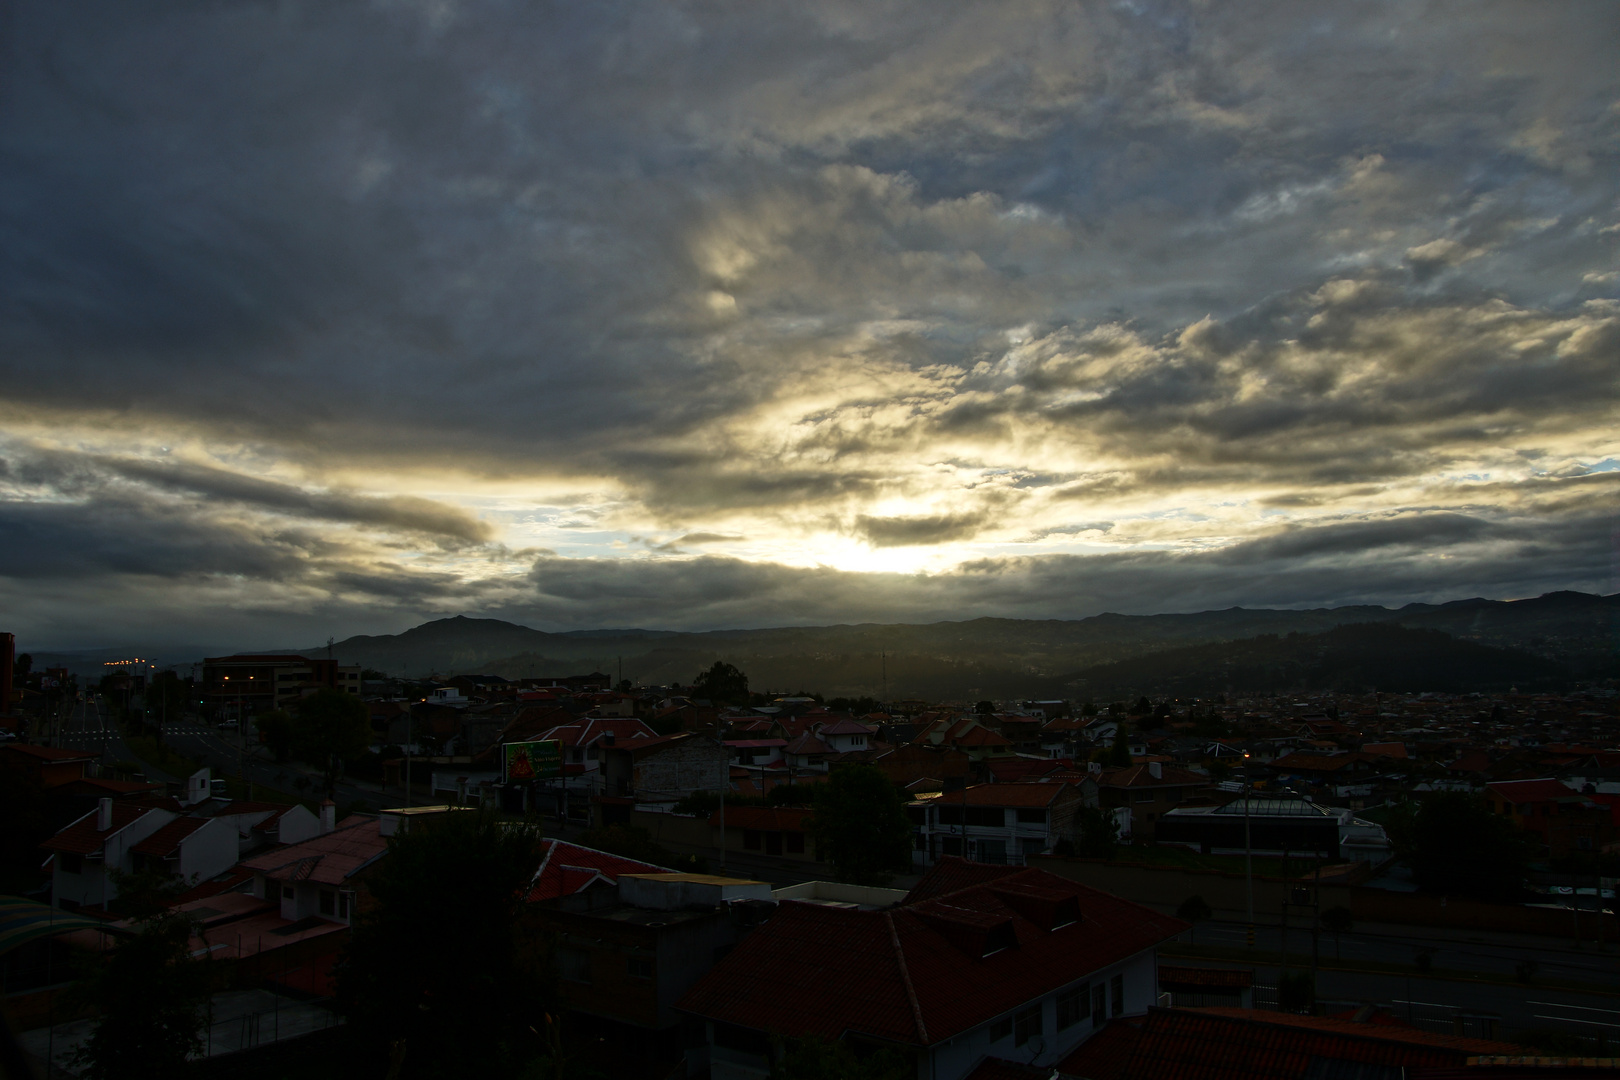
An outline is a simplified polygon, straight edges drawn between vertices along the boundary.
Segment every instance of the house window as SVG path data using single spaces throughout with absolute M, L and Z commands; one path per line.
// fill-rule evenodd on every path
M 994 1022 L 990 1025 L 989 1032 L 990 1041 L 993 1043 L 1001 1041 L 1012 1035 L 1013 1017 L 1005 1017 Z
M 999 839 L 980 839 L 977 841 L 978 859 L 981 863 L 993 865 L 1006 865 L 1006 842 Z
M 335 916 L 336 902 L 335 893 L 330 890 L 319 890 L 319 914 L 326 916 Z
M 289 885 L 282 888 L 282 898 L 289 900 L 294 899 L 295 895 L 295 889 Z
M 1118 1017 L 1123 1014 L 1124 999 L 1123 988 L 1123 974 L 1113 976 L 1111 980 L 1112 1016 Z
M 1107 1016 L 1107 987 L 1100 984 L 1092 988 L 1092 1020 L 1094 1027 L 1100 1027 L 1105 1023 Z
M 743 846 L 746 850 L 759 851 L 762 846 L 762 832 L 758 830 L 750 830 L 744 830 Z
M 961 856 L 963 852 L 963 839 L 958 836 L 942 836 L 940 840 L 941 854 L 948 856 Z
M 82 873 L 83 863 L 82 855 L 78 853 L 70 853 L 64 852 L 57 855 L 57 868 L 64 873 L 76 875 Z
M 1151 803 L 1155 801 L 1156 796 L 1154 792 L 1150 791 L 1140 791 L 1135 794 L 1135 802 L 1139 804 L 1144 803 Z
M 588 984 L 592 981 L 591 976 L 591 958 L 589 953 L 578 949 L 566 948 L 559 948 L 556 953 L 559 977 L 564 980 Z
M 1059 995 L 1056 1000 L 1056 1029 L 1062 1031 L 1078 1024 L 1084 1019 L 1088 1005 L 1090 991 L 1089 984 L 1083 984 Z
M 630 957 L 627 960 L 627 973 L 631 978 L 651 979 L 653 975 L 653 962 L 648 958 Z
M 345 919 L 349 919 L 351 912 L 351 907 L 352 897 L 350 893 L 344 892 L 338 893 L 338 917 Z
M 1045 809 L 1033 809 L 1021 808 L 1016 810 L 1016 819 L 1019 824 L 1045 824 L 1047 819 L 1047 813 Z
M 1014 1019 L 1014 1041 L 1016 1046 L 1022 1046 L 1043 1033 L 1042 1014 L 1042 1005 L 1036 1004 L 1018 1013 Z
M 790 854 L 803 854 L 805 850 L 805 837 L 803 833 L 795 832 L 788 832 L 784 834 L 786 851 Z

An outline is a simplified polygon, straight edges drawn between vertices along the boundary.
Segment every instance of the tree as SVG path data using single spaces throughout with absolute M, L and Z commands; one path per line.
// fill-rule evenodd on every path
M 324 688 L 299 701 L 293 727 L 293 749 L 300 759 L 325 770 L 325 785 L 328 793 L 333 792 L 340 762 L 363 755 L 370 747 L 372 735 L 368 711 L 358 697 L 334 688 Z
M 22 653 L 15 656 L 13 663 L 14 673 L 14 678 L 21 679 L 26 677 L 31 673 L 33 660 L 30 653 Z
M 1198 922 L 1210 919 L 1213 913 L 1208 904 L 1200 894 L 1195 894 L 1188 897 L 1178 908 L 1176 912 L 1177 917 L 1193 924 L 1192 939 L 1196 942 L 1196 926 Z
M 1352 929 L 1353 923 L 1351 910 L 1343 906 L 1335 906 L 1322 913 L 1321 919 L 1323 927 L 1334 935 L 1336 958 L 1342 958 L 1340 943 L 1340 937 L 1342 933 L 1348 932 Z
M 278 763 L 286 763 L 291 757 L 295 740 L 295 732 L 293 719 L 284 709 L 259 714 L 255 719 L 255 724 L 265 745 L 271 749 Z
M 1110 749 L 1109 758 L 1109 764 L 1118 767 L 1127 767 L 1132 764 L 1129 749 L 1129 730 L 1123 722 L 1119 724 Z
M 825 781 L 816 785 L 813 797 L 814 812 L 809 822 L 820 858 L 831 864 L 837 880 L 859 885 L 885 885 L 891 878 L 891 872 L 908 864 L 912 842 L 912 830 L 901 791 L 876 767 L 859 763 L 834 769 Z
M 708 670 L 696 675 L 693 686 L 693 696 L 707 699 L 718 704 L 747 704 L 750 699 L 747 675 L 732 664 L 717 660 Z
M 194 916 L 167 907 L 184 886 L 158 871 L 128 876 L 113 869 L 110 873 L 122 908 L 134 914 L 134 935 L 121 940 L 105 958 L 96 957 L 81 990 L 100 1015 L 88 1043 L 77 1053 L 77 1061 L 92 1080 L 168 1080 L 187 1071 L 189 1057 L 201 1047 L 200 1028 L 208 995 L 205 961 L 192 957 L 191 939 L 199 926 Z
M 1079 841 L 1075 848 L 1080 857 L 1107 859 L 1113 857 L 1118 843 L 1118 825 L 1113 811 L 1099 807 L 1081 807 L 1076 814 L 1076 823 L 1079 834 Z
M 996 707 L 994 702 L 990 700 L 982 700 L 976 703 L 975 710 L 976 714 L 981 715 L 992 715 L 996 713 Z
M 1443 792 L 1431 796 L 1414 809 L 1409 802 L 1391 815 L 1387 828 L 1398 853 L 1409 859 L 1417 884 L 1422 891 L 1446 893 L 1490 901 L 1511 902 L 1521 897 L 1534 843 L 1507 819 L 1491 814 L 1483 801 L 1465 792 Z
M 523 894 L 544 854 L 537 827 L 501 822 L 493 812 L 480 809 L 414 819 L 408 832 L 396 835 L 368 881 L 374 904 L 360 909 L 338 974 L 336 999 L 364 1053 L 374 1062 L 388 1061 L 391 1052 L 402 1057 L 402 1075 L 416 1079 L 470 1075 L 514 1076 L 544 1052 L 534 1026 L 557 1007 L 546 942 L 522 929 Z
M 815 1036 L 785 1040 L 782 1054 L 773 1065 L 768 1080 L 904 1080 L 917 1074 L 916 1066 L 901 1053 L 890 1047 L 873 1048 L 862 1054 L 842 1040 L 834 1042 Z

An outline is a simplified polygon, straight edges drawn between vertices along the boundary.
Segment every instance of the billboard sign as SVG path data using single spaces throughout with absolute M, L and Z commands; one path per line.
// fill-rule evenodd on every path
M 562 760 L 560 743 L 554 740 L 506 743 L 502 745 L 502 763 L 503 783 L 517 783 L 531 780 L 556 778 L 562 775 Z

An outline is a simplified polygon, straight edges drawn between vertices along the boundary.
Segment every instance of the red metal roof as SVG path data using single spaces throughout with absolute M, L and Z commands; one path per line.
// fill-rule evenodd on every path
M 57 833 L 40 846 L 44 849 L 68 853 L 90 854 L 101 850 L 109 838 L 149 813 L 153 812 L 152 808 L 136 806 L 124 801 L 114 801 L 111 806 L 112 818 L 111 827 L 104 831 L 96 829 L 99 809 L 93 810 Z
M 669 873 L 669 869 L 558 840 L 547 840 L 545 844 L 545 854 L 525 896 L 526 901 L 536 902 L 573 894 L 601 880 L 612 885 L 621 874 L 646 873 Z
M 677 1007 L 695 1015 L 790 1036 L 813 1034 L 835 1039 L 851 1031 L 912 1045 L 932 1045 L 1151 947 L 1187 929 L 1184 922 L 1040 870 L 1006 867 L 995 883 L 1003 889 L 1016 885 L 1031 895 L 1057 894 L 1077 898 L 1081 920 L 1047 931 L 1022 916 L 997 889 L 974 886 L 884 911 L 837 909 L 792 901 L 781 903 L 774 918 L 746 938 L 684 997 Z M 1006 927 L 1017 945 L 983 955 L 970 946 L 974 932 Z
M 182 841 L 206 823 L 208 819 L 189 817 L 182 817 L 169 822 L 147 837 L 130 848 L 130 852 L 161 858 L 166 858 L 176 853 Z
M 1507 1044 L 1403 1028 L 1279 1012 L 1230 1008 L 1153 1009 L 1148 1013 L 1140 1038 L 1120 1076 L 1122 1080 L 1292 1080 L 1305 1076 L 1315 1060 L 1414 1069 L 1464 1064 L 1469 1055 L 1511 1053 L 1521 1049 Z
M 276 849 L 243 861 L 240 865 L 275 880 L 289 881 L 306 880 L 324 884 L 339 885 L 386 852 L 388 840 L 381 836 L 378 819 L 356 817 L 345 818 L 333 832 L 296 844 Z

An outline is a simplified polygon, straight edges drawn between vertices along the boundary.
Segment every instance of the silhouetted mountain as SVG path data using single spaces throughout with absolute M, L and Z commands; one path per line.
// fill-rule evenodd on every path
M 1411 628 L 1387 622 L 1341 626 L 1320 634 L 1264 635 L 1243 640 L 1182 647 L 1089 668 L 1067 681 L 1087 697 L 1108 700 L 1139 695 L 1192 697 L 1231 693 L 1265 693 L 1304 689 L 1348 691 L 1447 692 L 1543 688 L 1566 682 L 1569 672 L 1561 663 L 1517 649 L 1507 649 L 1460 640 L 1439 630 Z
M 354 637 L 333 646 L 339 660 L 402 675 L 492 672 L 516 678 L 597 669 L 648 684 L 687 682 L 718 658 L 743 667 L 755 688 L 783 691 L 810 689 L 830 695 L 880 694 L 936 698 L 1040 696 L 1075 697 L 1077 672 L 1177 647 L 1239 641 L 1265 635 L 1320 634 L 1340 626 L 1379 623 L 1438 630 L 1480 645 L 1521 649 L 1589 675 L 1612 669 L 1620 595 L 1605 597 L 1576 593 L 1553 593 L 1539 598 L 1509 602 L 1473 599 L 1438 605 L 1414 604 L 1395 610 L 1374 606 L 1292 610 L 1234 608 L 1196 613 L 1143 616 L 1104 614 L 1080 620 L 1026 620 L 991 618 L 929 624 L 867 624 L 682 633 L 633 629 L 549 633 L 498 620 L 459 617 L 434 621 L 397 635 Z

